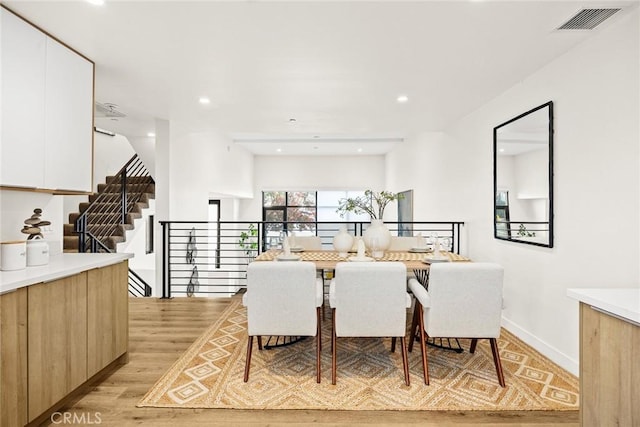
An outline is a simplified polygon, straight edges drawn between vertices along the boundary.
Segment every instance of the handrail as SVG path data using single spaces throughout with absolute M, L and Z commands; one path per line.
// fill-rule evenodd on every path
M 132 270 L 128 269 L 129 277 L 129 293 L 134 296 L 139 297 L 151 297 L 151 288 L 145 280 Z
M 108 182 L 103 189 L 75 221 L 74 230 L 78 235 L 78 251 L 82 253 L 89 251 L 93 253 L 104 252 L 115 252 L 105 241 L 109 238 L 114 236 L 119 227 L 127 223 L 127 217 L 134 209 L 143 196 L 155 182 L 136 153 Z M 129 294 L 136 296 L 151 296 L 151 286 L 135 272 L 129 268 Z M 91 214 L 99 215 L 99 222 Z
M 92 250 L 97 248 L 95 240 L 100 241 L 100 247 L 107 246 L 105 240 L 115 235 L 119 228 L 127 223 L 127 215 L 133 211 L 136 205 L 154 182 L 141 160 L 136 154 L 125 164 L 115 176 L 110 179 L 94 201 L 87 207 L 75 221 L 74 230 L 78 235 L 78 252 L 86 252 L 90 246 Z
M 246 270 L 249 263 L 261 253 L 271 248 L 278 247 L 281 243 L 277 230 L 278 225 L 282 230 L 284 222 L 277 221 L 160 221 L 162 228 L 162 253 L 161 298 L 193 294 L 200 296 L 231 296 L 246 286 Z M 384 221 L 392 235 L 416 236 L 420 233 L 427 238 L 432 233 L 448 239 L 450 246 L 448 250 L 460 254 L 461 242 L 461 232 L 464 222 L 448 221 L 430 221 L 396 222 Z M 366 230 L 370 222 L 321 221 L 308 223 L 320 238 L 324 249 L 332 249 L 332 240 L 342 226 L 346 226 L 349 233 L 360 237 Z M 195 267 L 198 274 L 198 288 L 194 293 L 193 279 Z M 287 225 L 302 224 L 290 220 Z

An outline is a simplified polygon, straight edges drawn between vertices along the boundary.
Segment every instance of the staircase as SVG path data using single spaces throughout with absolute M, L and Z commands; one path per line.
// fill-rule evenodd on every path
M 79 212 L 69 214 L 69 224 L 64 224 L 64 252 L 116 252 L 118 243 L 124 242 L 126 238 L 126 231 L 134 228 L 134 220 L 142 217 L 142 209 L 149 207 L 149 200 L 154 198 L 155 190 L 155 185 L 153 180 L 136 154 L 115 176 L 106 177 L 106 183 L 98 185 L 98 192 L 90 195 L 88 202 L 79 203 Z

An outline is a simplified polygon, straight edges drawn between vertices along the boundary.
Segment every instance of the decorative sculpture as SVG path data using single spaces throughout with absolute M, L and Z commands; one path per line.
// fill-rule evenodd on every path
M 43 238 L 40 227 L 43 227 L 51 224 L 51 221 L 41 220 L 40 218 L 42 213 L 42 209 L 36 208 L 30 218 L 24 220 L 25 224 L 21 231 L 23 233 L 28 235 L 27 240 L 31 240 L 37 237 Z

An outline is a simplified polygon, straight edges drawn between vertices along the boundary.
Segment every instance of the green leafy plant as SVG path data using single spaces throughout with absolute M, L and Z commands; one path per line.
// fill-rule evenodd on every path
M 348 212 L 353 212 L 356 214 L 368 214 L 373 219 L 383 219 L 385 209 L 388 204 L 393 201 L 402 199 L 403 195 L 387 191 L 375 192 L 371 190 L 365 190 L 365 195 L 351 198 L 340 199 L 338 208 L 336 211 L 342 218 Z
M 258 243 L 257 238 L 258 230 L 254 224 L 249 224 L 247 231 L 240 232 L 240 238 L 238 242 L 239 245 L 243 250 L 245 254 L 250 257 L 254 257 L 257 253 L 258 247 Z
M 520 224 L 519 229 L 517 233 L 519 236 L 528 237 L 535 237 L 535 232 L 529 232 L 526 228 L 524 224 Z

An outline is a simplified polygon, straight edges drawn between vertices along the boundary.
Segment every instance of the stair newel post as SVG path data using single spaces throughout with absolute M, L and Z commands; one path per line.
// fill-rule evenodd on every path
M 78 234 L 78 253 L 82 253 L 86 252 L 86 215 L 82 215 L 76 220 L 75 227 L 76 231 Z
M 162 299 L 171 298 L 170 279 L 170 265 L 169 261 L 170 245 L 170 223 L 168 222 L 161 221 L 163 239 L 162 240 Z
M 121 189 L 121 223 L 124 224 L 126 223 L 127 205 L 127 193 L 126 189 L 127 181 L 127 176 L 126 169 L 122 171 L 120 179 Z

